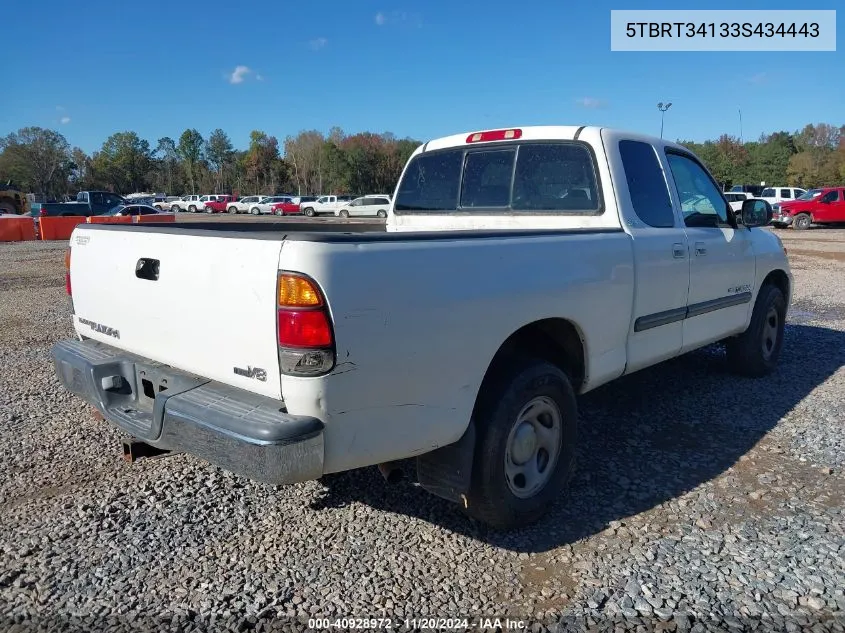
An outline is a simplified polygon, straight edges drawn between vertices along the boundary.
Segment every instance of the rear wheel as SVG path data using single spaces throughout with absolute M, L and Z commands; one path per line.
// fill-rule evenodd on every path
M 344 209 L 339 212 L 339 216 L 343 218 L 347 218 L 349 217 L 349 213 L 348 211 Z
M 730 369 L 738 374 L 750 377 L 762 377 L 773 371 L 777 364 L 782 346 L 786 313 L 786 299 L 780 289 L 770 284 L 765 284 L 761 288 L 756 301 L 748 329 L 740 335 L 726 340 L 727 361 Z
M 805 213 L 801 213 L 796 215 L 793 221 L 793 228 L 797 230 L 806 230 L 811 226 L 812 222 L 810 215 Z
M 260 210 L 258 207 L 254 207 L 250 209 L 250 213 L 254 215 L 258 215 L 260 214 Z
M 380 210 L 377 212 L 377 216 L 380 218 L 386 218 L 387 216 L 387 212 L 384 210 Z
M 236 214 L 237 212 L 238 211 L 236 206 L 231 206 L 228 208 L 228 212 L 231 214 Z
M 17 211 L 14 206 L 10 203 L 4 202 L 0 202 L 0 214 L 17 214 Z
M 310 207 L 308 207 L 304 209 L 304 214 L 309 217 L 313 217 L 315 214 L 314 209 Z
M 197 209 L 195 205 L 191 205 L 188 207 L 188 211 L 192 213 L 194 213 L 198 210 Z
M 214 212 L 214 209 L 210 207 L 205 207 L 205 212 L 210 214 Z
M 507 364 L 508 369 L 487 382 L 480 395 L 475 414 L 477 437 L 467 510 L 470 515 L 496 528 L 509 529 L 532 523 L 540 518 L 565 488 L 574 470 L 577 433 L 577 406 L 573 389 L 567 375 L 554 365 L 538 359 L 517 359 Z

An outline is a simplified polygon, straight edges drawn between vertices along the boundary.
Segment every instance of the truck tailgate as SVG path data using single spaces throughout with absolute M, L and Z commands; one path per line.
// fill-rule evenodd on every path
M 146 232 L 135 226 L 128 230 L 98 230 L 79 226 L 72 235 L 71 277 L 75 328 L 82 335 L 192 373 L 270 397 L 281 398 L 275 309 L 278 262 L 284 235 L 276 239 L 231 238 L 201 235 Z M 158 260 L 157 279 L 152 264 L 136 273 L 140 260 Z

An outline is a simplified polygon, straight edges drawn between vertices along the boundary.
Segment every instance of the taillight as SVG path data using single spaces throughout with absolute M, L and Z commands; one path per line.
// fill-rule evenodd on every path
M 465 143 L 493 141 L 502 140 L 515 140 L 521 138 L 522 133 L 522 129 L 508 129 L 504 130 L 496 130 L 473 133 L 468 136 Z
M 40 207 L 39 210 L 39 215 L 43 216 L 47 215 L 47 211 L 45 207 Z
M 69 247 L 66 251 L 64 261 L 65 261 L 66 277 L 66 292 L 68 296 L 72 296 L 72 292 L 70 272 L 71 256 L 71 248 Z
M 333 330 L 327 306 L 321 290 L 313 279 L 298 273 L 279 272 L 277 286 L 277 329 L 279 352 L 280 369 L 283 374 L 297 376 L 314 376 L 324 374 L 332 369 L 335 359 Z

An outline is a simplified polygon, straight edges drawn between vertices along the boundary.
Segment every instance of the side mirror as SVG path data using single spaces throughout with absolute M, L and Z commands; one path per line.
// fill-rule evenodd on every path
M 742 224 L 749 228 L 768 225 L 772 219 L 773 215 L 772 207 L 766 200 L 760 199 L 748 199 L 743 202 L 740 214 Z

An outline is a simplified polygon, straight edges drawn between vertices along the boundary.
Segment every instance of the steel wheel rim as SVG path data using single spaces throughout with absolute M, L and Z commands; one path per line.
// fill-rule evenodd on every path
M 775 307 L 771 306 L 767 311 L 763 326 L 762 343 L 762 353 L 765 360 L 769 360 L 774 352 L 776 347 L 779 335 L 779 316 Z
M 561 452 L 563 422 L 559 407 L 550 397 L 538 396 L 529 401 L 520 411 L 507 439 L 505 458 L 505 474 L 509 489 L 516 497 L 524 499 L 534 496 L 546 486 L 552 476 Z
M 805 227 L 809 226 L 810 222 L 809 221 L 809 217 L 803 216 L 798 219 L 798 223 L 800 227 Z

